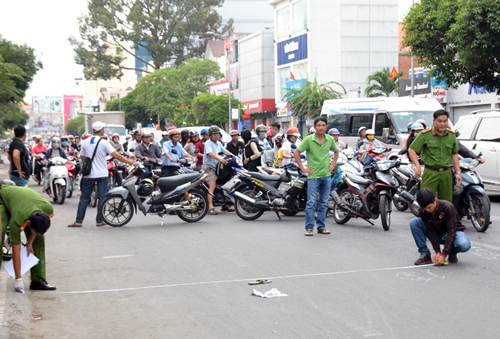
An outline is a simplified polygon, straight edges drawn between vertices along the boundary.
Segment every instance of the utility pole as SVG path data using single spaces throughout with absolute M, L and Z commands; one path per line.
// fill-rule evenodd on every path
M 414 80 L 415 76 L 414 71 L 414 57 L 412 52 L 411 59 L 411 71 L 412 69 L 411 76 L 411 97 L 414 98 Z M 414 0 L 412 2 L 412 4 L 414 4 Z

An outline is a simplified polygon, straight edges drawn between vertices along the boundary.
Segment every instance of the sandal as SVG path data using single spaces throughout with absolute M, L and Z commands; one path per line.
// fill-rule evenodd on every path
M 209 209 L 209 214 L 214 215 L 218 215 L 219 213 L 213 208 L 211 209 Z
M 78 224 L 75 222 L 67 226 L 70 227 L 82 227 L 82 224 Z
M 234 208 L 233 210 L 230 206 L 224 206 L 223 205 L 222 210 L 229 212 L 234 212 Z
M 267 284 L 272 282 L 271 280 L 265 279 L 258 279 L 260 280 L 256 280 L 252 282 L 249 282 L 248 285 L 252 285 Z
M 322 234 L 330 234 L 330 231 L 329 231 L 324 228 L 320 228 L 322 229 L 318 229 L 317 232 L 317 233 Z
M 313 236 L 313 231 L 311 230 L 307 230 L 305 234 L 305 236 Z
M 96 223 L 96 227 L 98 227 L 106 225 L 104 222 L 99 222 L 101 223 Z

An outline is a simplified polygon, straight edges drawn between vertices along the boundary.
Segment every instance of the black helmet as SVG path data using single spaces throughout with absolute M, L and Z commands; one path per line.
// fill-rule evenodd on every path
M 152 180 L 150 179 L 143 179 L 140 183 L 137 192 L 139 196 L 148 196 L 153 193 L 154 189 L 154 184 Z

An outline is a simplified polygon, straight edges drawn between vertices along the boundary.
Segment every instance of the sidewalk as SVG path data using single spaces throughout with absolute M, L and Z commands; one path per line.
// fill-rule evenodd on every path
M 26 296 L 14 291 L 14 280 L 8 276 L 3 267 L 6 262 L 2 262 L 2 269 L 0 271 L 0 338 L 21 339 L 30 338 L 30 324 L 32 315 L 31 302 L 31 294 L 29 290 L 29 278 L 24 280 L 25 288 L 27 287 Z M 9 163 L 4 153 L 0 157 L 3 161 L 0 165 L 0 180 L 9 178 L 8 171 Z

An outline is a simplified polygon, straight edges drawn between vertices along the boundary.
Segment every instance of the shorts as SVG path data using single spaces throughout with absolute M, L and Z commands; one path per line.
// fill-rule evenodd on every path
M 211 168 L 207 165 L 204 165 L 202 169 L 207 175 L 206 180 L 205 178 L 205 183 L 209 185 L 217 180 L 216 172 Z

